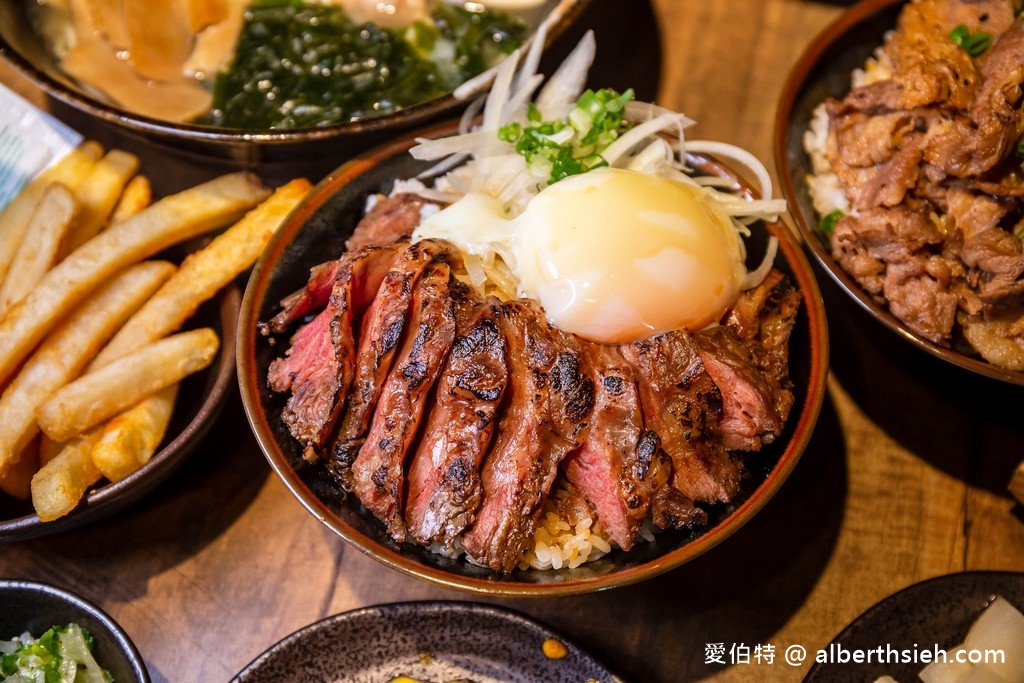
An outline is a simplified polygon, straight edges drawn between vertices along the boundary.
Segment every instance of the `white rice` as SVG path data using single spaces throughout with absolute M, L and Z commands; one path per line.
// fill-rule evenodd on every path
M 527 569 L 531 568 L 540 570 L 568 568 L 577 568 L 583 564 L 600 558 L 612 550 L 612 543 L 606 535 L 598 522 L 590 517 L 578 519 L 574 525 L 558 512 L 558 501 L 572 495 L 571 484 L 566 483 L 545 502 L 538 525 L 534 534 L 534 546 L 526 554 L 520 564 L 520 569 Z

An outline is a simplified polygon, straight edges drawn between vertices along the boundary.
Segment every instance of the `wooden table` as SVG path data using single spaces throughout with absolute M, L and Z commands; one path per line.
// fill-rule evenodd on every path
M 1015 463 L 1024 457 L 1020 390 L 965 376 L 916 351 L 867 317 L 821 276 L 832 333 L 832 373 L 818 428 L 798 467 L 777 496 L 752 522 L 710 553 L 681 568 L 643 584 L 594 595 L 550 600 L 494 600 L 544 621 L 590 649 L 629 680 L 656 683 L 701 679 L 720 681 L 799 680 L 807 670 L 782 664 L 705 665 L 706 643 L 820 647 L 869 606 L 901 588 L 936 575 L 972 569 L 1024 570 L 1024 521 L 1005 490 Z M 423 583 L 385 568 L 346 545 L 308 514 L 270 471 L 251 435 L 237 397 L 233 397 L 203 448 L 150 499 L 128 511 L 75 534 L 4 546 L 0 551 L 0 576 L 39 579 L 68 587 L 101 605 L 128 631 L 144 655 L 154 680 L 184 683 L 227 680 L 263 650 L 290 632 L 324 617 L 368 604 L 415 599 L 465 599 L 469 596 Z M 596 0 L 585 18 L 598 28 L 599 64 L 613 86 L 626 77 L 642 77 L 638 90 L 698 120 L 697 136 L 740 144 L 770 163 L 773 114 L 786 74 L 811 38 L 843 10 L 839 5 L 793 0 L 654 0 L 653 4 Z M 31 92 L 7 71 L 2 80 Z

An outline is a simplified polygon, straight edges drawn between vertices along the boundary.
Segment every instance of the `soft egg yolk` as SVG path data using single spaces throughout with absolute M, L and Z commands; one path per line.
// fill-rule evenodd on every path
M 600 343 L 625 343 L 674 329 L 699 330 L 718 320 L 737 298 L 746 273 L 737 232 L 726 215 L 701 196 L 699 189 L 661 176 L 605 167 L 561 180 L 540 192 L 516 219 L 503 219 L 500 201 L 492 197 L 471 193 L 427 220 L 420 228 L 429 236 L 449 239 L 468 252 L 480 253 L 490 246 L 501 254 L 519 279 L 519 294 L 539 300 L 551 322 L 563 330 Z
M 717 321 L 738 296 L 745 274 L 738 236 L 729 219 L 700 195 L 700 189 L 659 176 L 617 169 L 603 168 L 562 180 L 539 193 L 517 219 L 517 273 L 522 293 L 539 299 L 551 321 L 560 328 L 596 342 L 623 343 L 678 328 L 697 330 Z

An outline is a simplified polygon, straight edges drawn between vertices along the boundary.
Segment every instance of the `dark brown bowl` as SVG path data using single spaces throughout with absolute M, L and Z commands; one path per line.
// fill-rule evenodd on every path
M 103 483 L 91 489 L 77 507 L 65 516 L 48 522 L 42 522 L 33 511 L 30 501 L 20 501 L 0 493 L 0 542 L 26 540 L 72 530 L 112 514 L 133 504 L 148 494 L 177 469 L 202 441 L 223 408 L 235 375 L 234 342 L 242 296 L 239 287 L 232 285 L 220 293 L 216 299 L 200 307 L 189 323 L 190 327 L 212 327 L 221 339 L 221 345 L 216 358 L 209 368 L 182 381 L 174 412 L 164 442 L 148 463 L 130 475 L 115 483 Z
M 51 585 L 31 581 L 0 579 L 0 640 L 9 640 L 26 632 L 36 639 L 55 625 L 64 626 L 74 623 L 88 630 L 94 639 L 93 654 L 100 666 L 108 671 L 117 683 L 149 683 L 150 679 L 144 660 L 128 636 L 118 624 L 100 608 L 73 593 Z
M 832 257 L 826 236 L 817 229 L 820 218 L 814 210 L 805 181 L 812 165 L 803 147 L 802 136 L 808 128 L 814 108 L 827 97 L 841 98 L 850 90 L 850 72 L 863 66 L 865 61 L 882 42 L 884 33 L 895 28 L 897 17 L 906 0 L 864 0 L 844 13 L 809 45 L 788 78 L 778 107 L 775 128 L 775 156 L 783 194 L 787 200 L 790 214 L 807 248 L 836 283 L 874 318 L 911 344 L 951 364 L 986 377 L 1024 386 L 1024 373 L 999 368 L 975 356 L 937 345 L 910 330 L 885 307 L 869 295 Z
M 409 137 L 348 162 L 320 183 L 275 235 L 254 268 L 243 299 L 238 338 L 238 368 L 242 399 L 253 430 L 270 464 L 298 500 L 322 523 L 366 554 L 395 569 L 441 585 L 481 594 L 509 596 L 547 596 L 583 593 L 638 582 L 678 566 L 713 547 L 749 520 L 782 485 L 808 442 L 824 396 L 827 367 L 826 327 L 820 294 L 804 254 L 787 228 L 781 224 L 755 224 L 753 239 L 748 244 L 751 259 L 759 261 L 769 234 L 777 236 L 781 245 L 775 264 L 791 276 L 803 295 L 804 304 L 791 340 L 791 371 L 797 397 L 784 434 L 760 453 L 749 455 L 741 491 L 732 505 L 711 508 L 707 527 L 691 532 L 666 532 L 628 552 L 617 551 L 576 569 L 517 571 L 504 576 L 462 560 L 447 559 L 418 546 L 393 543 L 383 525 L 362 509 L 352 496 L 346 499 L 322 466 L 304 461 L 299 446 L 280 419 L 285 398 L 269 391 L 266 381 L 268 365 L 283 350 L 258 333 L 256 325 L 275 314 L 280 298 L 306 284 L 310 267 L 343 252 L 343 243 L 362 214 L 367 195 L 389 191 L 394 179 L 412 177 L 426 166 L 405 153 L 415 140 Z M 436 137 L 454 131 L 451 124 L 418 133 L 414 137 Z
M 0 4 L 0 56 L 46 93 L 64 105 L 134 138 L 156 144 L 164 149 L 187 158 L 209 158 L 235 166 L 252 168 L 266 165 L 285 164 L 300 159 L 311 161 L 344 158 L 395 138 L 404 132 L 451 113 L 486 90 L 490 85 L 484 82 L 461 99 L 451 93 L 381 117 L 321 127 L 296 130 L 244 130 L 170 122 L 135 114 L 85 91 L 63 73 L 30 24 L 25 9 L 30 0 L 8 0 Z M 572 24 L 590 0 L 549 0 L 547 12 L 553 17 L 545 43 L 550 44 Z

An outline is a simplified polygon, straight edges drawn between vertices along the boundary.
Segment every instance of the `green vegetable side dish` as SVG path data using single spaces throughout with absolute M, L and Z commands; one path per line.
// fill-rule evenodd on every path
M 92 655 L 93 639 L 87 630 L 74 623 L 63 627 L 55 626 L 36 639 L 27 634 L 5 641 L 0 641 L 0 674 L 4 683 L 111 683 L 113 679 L 108 672 L 100 667 Z
M 549 183 L 607 165 L 600 153 L 629 128 L 629 123 L 624 120 L 625 106 L 634 96 L 632 88 L 620 94 L 610 88 L 597 91 L 585 90 L 579 98 L 574 108 L 564 120 L 540 121 L 541 115 L 532 103 L 528 104 L 527 125 L 512 123 L 499 128 L 498 135 L 503 141 L 515 144 L 515 151 L 525 158 L 535 176 L 548 177 Z
M 258 0 L 247 9 L 233 62 L 214 82 L 212 111 L 200 123 L 236 128 L 259 129 L 302 129 L 377 117 L 441 96 L 494 64 L 521 45 L 527 29 L 524 23 L 494 11 L 471 12 L 463 8 L 440 4 L 431 9 L 432 22 L 417 22 L 406 28 L 390 28 L 353 22 L 340 7 L 289 0 Z

